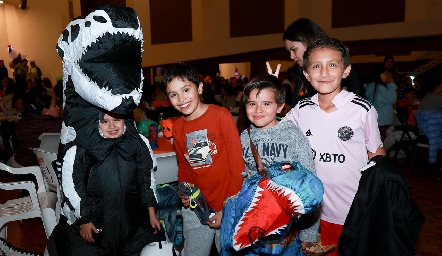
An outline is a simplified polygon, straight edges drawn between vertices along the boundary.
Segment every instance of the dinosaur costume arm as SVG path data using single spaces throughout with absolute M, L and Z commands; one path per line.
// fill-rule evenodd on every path
M 150 207 L 158 208 L 155 192 L 154 166 L 155 164 L 152 158 L 152 156 L 148 147 L 150 147 L 141 137 L 140 142 L 140 146 L 139 153 L 141 157 L 139 158 L 138 163 L 137 173 L 139 182 L 139 186 L 141 187 L 142 193 L 142 202 L 146 209 Z
M 90 165 L 84 150 L 77 150 L 77 153 L 75 157 L 75 161 L 73 167 L 72 178 L 75 190 L 81 200 L 80 203 L 80 208 L 75 210 L 80 212 L 80 219 L 77 221 L 81 224 L 92 222 L 94 222 L 93 217 L 94 208 L 89 199 L 88 198 L 88 182 L 90 170 Z

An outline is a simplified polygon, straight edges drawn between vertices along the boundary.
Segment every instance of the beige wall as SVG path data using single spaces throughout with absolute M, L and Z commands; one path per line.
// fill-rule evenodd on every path
M 151 45 L 150 38 L 149 4 L 148 0 L 126 0 L 128 6 L 134 8 L 137 12 L 142 25 L 145 39 L 143 58 L 143 66 L 153 66 L 172 63 L 179 61 L 201 59 L 213 57 L 282 47 L 281 34 L 275 34 L 242 38 L 229 38 L 229 0 L 192 0 L 193 35 L 194 41 L 159 45 Z M 17 50 L 30 59 L 34 59 L 43 71 L 44 77 L 48 77 L 55 83 L 55 77 L 61 74 L 61 61 L 55 50 L 57 39 L 69 21 L 69 0 L 34 0 L 28 2 L 28 10 L 22 10 L 12 6 L 0 6 L 0 58 L 10 61 L 6 48 L 9 43 L 13 44 Z M 442 0 L 406 0 L 406 22 L 335 29 L 331 29 L 331 8 L 332 0 L 285 0 L 285 22 L 286 26 L 299 17 L 307 17 L 314 20 L 331 36 L 345 41 L 418 36 L 442 35 Z M 80 0 L 71 0 L 73 4 L 74 17 L 80 16 Z
M 28 2 L 28 10 L 20 10 L 18 6 L 10 5 L 4 5 L 0 6 L 0 58 L 5 60 L 5 64 L 11 60 L 7 49 L 8 44 L 14 45 L 15 49 L 25 57 L 31 60 L 35 60 L 37 65 L 41 68 L 44 77 L 48 77 L 55 85 L 55 77 L 61 75 L 61 61 L 55 50 L 57 40 L 62 31 L 69 20 L 68 5 L 68 0 L 34 0 Z M 11 77 L 12 75 L 12 70 L 8 70 Z
M 241 38 L 229 38 L 229 21 L 228 17 L 229 7 L 229 0 L 192 0 L 193 33 L 194 41 L 190 42 L 166 44 L 150 46 L 147 30 L 149 26 L 149 8 L 148 1 L 136 0 L 127 0 L 127 5 L 133 7 L 138 13 L 144 30 L 145 39 L 143 61 L 143 66 L 152 66 L 171 63 L 183 60 L 192 60 L 205 58 L 282 47 L 282 34 L 278 34 Z M 442 34 L 442 0 L 406 0 L 406 22 L 335 29 L 331 29 L 331 0 L 285 0 L 285 22 L 286 26 L 298 18 L 307 17 L 314 20 L 331 36 L 346 41 L 403 37 L 437 35 Z

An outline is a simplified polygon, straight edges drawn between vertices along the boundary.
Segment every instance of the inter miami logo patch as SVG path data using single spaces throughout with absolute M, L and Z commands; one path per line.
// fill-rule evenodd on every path
M 342 141 L 346 141 L 350 140 L 353 136 L 354 134 L 353 130 L 349 127 L 348 126 L 344 126 L 344 127 L 339 128 L 338 132 L 338 136 Z
M 306 133 L 306 136 L 312 136 L 312 134 L 309 128 Z

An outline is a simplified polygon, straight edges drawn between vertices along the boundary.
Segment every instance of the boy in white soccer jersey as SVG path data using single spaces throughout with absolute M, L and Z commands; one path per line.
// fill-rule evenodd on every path
M 303 55 L 303 73 L 318 93 L 311 97 L 300 101 L 285 117 L 296 123 L 308 138 L 315 156 L 315 167 L 317 175 L 324 184 L 324 194 L 321 212 L 321 236 L 323 245 L 337 244 L 345 220 L 357 190 L 361 173 L 359 169 L 367 164 L 368 160 L 375 155 L 385 155 L 378 127 L 376 110 L 368 101 L 352 93 L 341 89 L 341 80 L 349 75 L 351 69 L 349 49 L 337 39 L 329 38 L 316 40 Z M 337 249 L 328 255 L 338 255 Z

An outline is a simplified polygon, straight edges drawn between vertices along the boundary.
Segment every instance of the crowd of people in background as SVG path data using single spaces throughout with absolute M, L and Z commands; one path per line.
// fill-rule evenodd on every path
M 61 77 L 57 77 L 55 87 L 52 83 L 50 78 L 44 77 L 42 72 L 34 60 L 29 61 L 29 65 L 27 59 L 22 59 L 14 68 L 11 73 L 5 65 L 4 60 L 0 60 L 0 74 L 1 78 L 0 97 L 0 133 L 1 137 L 0 148 L 0 161 L 8 164 L 14 167 L 37 165 L 38 163 L 35 155 L 30 148 L 37 148 L 39 145 L 38 137 L 45 132 L 61 132 L 61 126 L 62 84 Z M 18 157 L 13 157 L 17 154 Z

